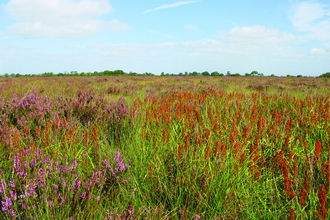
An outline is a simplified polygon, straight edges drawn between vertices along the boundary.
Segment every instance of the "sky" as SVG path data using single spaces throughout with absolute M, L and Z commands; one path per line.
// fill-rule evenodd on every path
M 268 75 L 284 76 L 289 75 L 317 76 L 330 71 L 330 0 L 310 1 L 288 0 L 225 0 L 155 0 L 151 1 L 121 0 L 0 0 L 0 76 L 6 73 L 37 74 L 48 72 L 56 73 L 73 71 L 89 72 L 120 69 L 126 72 L 135 72 L 139 73 L 150 72 L 158 75 L 162 72 L 169 73 L 215 71 L 226 74 L 227 72 L 245 74 L 254 71 Z

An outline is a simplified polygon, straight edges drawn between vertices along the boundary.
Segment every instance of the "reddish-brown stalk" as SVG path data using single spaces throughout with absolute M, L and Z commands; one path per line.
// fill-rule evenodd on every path
M 40 133 L 39 127 L 36 127 L 36 139 L 39 139 L 39 131 Z
M 178 162 L 180 165 L 181 157 L 181 152 L 182 154 L 181 149 L 181 145 L 179 145 L 178 150 Z
M 219 141 L 216 141 L 215 144 L 215 156 L 217 156 L 219 144 Z
M 314 162 L 313 160 L 314 164 L 314 166 L 315 166 L 319 159 L 319 157 L 321 149 L 321 142 L 318 140 L 320 139 L 318 139 L 315 145 Z
M 289 161 L 291 164 L 291 162 L 293 155 L 293 151 L 291 149 L 289 156 Z
M 153 144 L 154 154 L 155 152 L 157 142 L 156 137 L 156 133 L 154 130 L 153 135 Z
M 325 189 L 323 184 L 322 183 L 321 190 L 321 191 L 319 195 L 319 199 L 320 205 L 319 209 L 320 219 L 326 220 L 327 218 L 327 210 L 328 208 L 326 207 L 327 193 Z
M 209 156 L 210 150 L 210 145 L 209 143 L 205 153 L 204 158 L 204 165 L 205 163 L 205 162 L 208 156 Z
M 206 143 L 206 136 L 204 131 L 203 133 L 203 145 L 207 144 Z
M 182 134 L 181 132 L 182 136 L 182 139 L 186 138 L 185 137 L 185 133 L 186 127 L 184 126 L 182 130 Z
M 294 220 L 294 213 L 295 213 L 294 209 L 291 209 L 290 212 L 290 220 Z
M 57 116 L 55 120 L 55 126 L 56 132 L 58 130 L 59 122 L 59 117 Z
M 226 155 L 226 144 L 223 142 L 221 146 L 222 153 L 221 157 L 224 158 Z
M 233 148 L 233 144 L 235 140 L 235 134 L 236 133 L 232 132 L 230 134 L 230 147 Z
M 163 132 L 163 143 L 165 143 L 166 137 L 166 129 L 164 127 Z
M 28 127 L 29 126 L 25 125 L 24 130 L 24 135 L 26 139 L 28 135 Z
M 300 202 L 302 207 L 305 207 L 306 203 L 307 196 L 307 192 L 306 192 L 305 188 L 302 188 L 301 197 Z
M 291 188 L 292 184 L 291 180 L 289 178 L 288 174 L 288 170 L 287 163 L 283 157 L 282 155 L 281 167 L 282 169 L 282 173 L 284 177 L 284 184 L 285 190 L 288 196 L 288 199 L 291 199 L 294 195 L 294 193 Z
M 63 130 L 67 129 L 66 128 L 67 123 L 66 118 L 67 117 L 64 117 L 62 123 L 63 121 Z

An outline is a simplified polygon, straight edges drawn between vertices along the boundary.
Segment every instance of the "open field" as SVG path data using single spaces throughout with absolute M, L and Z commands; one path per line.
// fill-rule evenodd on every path
M 196 219 L 326 219 L 329 215 L 330 163 L 330 82 L 321 78 L 239 77 L 161 77 L 124 76 L 120 77 L 78 77 L 0 78 L 0 197 L 1 217 L 8 219 Z

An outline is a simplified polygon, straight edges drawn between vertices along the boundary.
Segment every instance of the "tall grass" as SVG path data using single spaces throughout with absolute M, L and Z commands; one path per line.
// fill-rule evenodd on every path
M 327 219 L 329 206 L 328 198 L 330 179 L 329 128 L 330 96 L 322 91 L 327 85 L 310 87 L 316 82 L 294 80 L 282 82 L 286 86 L 301 83 L 301 90 L 280 89 L 276 86 L 264 88 L 251 86 L 247 80 L 256 80 L 252 77 L 237 81 L 220 77 L 221 82 L 214 84 L 214 77 L 200 79 L 187 77 L 175 78 L 173 84 L 150 77 L 140 78 L 145 84 L 125 84 L 109 89 L 111 78 L 92 78 L 88 81 L 74 82 L 81 86 L 87 84 L 88 89 L 72 89 L 71 93 L 60 93 L 60 84 L 48 91 L 28 90 L 23 94 L 24 89 L 3 95 L 0 112 L 1 127 L 0 178 L 1 216 L 6 219 L 71 219 L 254 219 Z M 127 94 L 128 97 L 110 101 L 106 94 L 121 95 L 125 85 L 137 88 L 144 88 L 143 92 Z M 113 81 L 118 84 L 130 79 L 124 77 Z M 5 84 L 9 89 L 18 82 Z M 41 80 L 34 83 L 42 85 Z

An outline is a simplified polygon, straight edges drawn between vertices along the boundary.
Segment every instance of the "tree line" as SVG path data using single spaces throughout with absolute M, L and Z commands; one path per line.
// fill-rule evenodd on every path
M 122 70 L 116 70 L 112 71 L 106 70 L 102 72 L 93 71 L 95 72 L 83 72 L 79 73 L 76 71 L 66 72 L 55 74 L 52 72 L 46 72 L 39 74 L 27 74 L 23 75 L 18 73 L 7 74 L 9 73 L 4 74 L 2 77 L 53 77 L 60 76 L 64 77 L 79 76 L 159 76 L 152 73 L 148 72 L 147 72 L 140 74 L 135 72 L 131 72 L 127 73 Z M 161 72 L 160 76 L 229 76 L 238 77 L 247 76 L 262 77 L 266 76 L 262 73 L 257 72 L 259 71 L 253 71 L 250 73 L 246 73 L 242 75 L 239 73 L 232 73 L 228 70 L 226 74 L 217 72 L 218 71 L 211 72 L 211 73 L 207 71 L 202 72 L 198 72 L 194 71 L 195 72 L 185 72 L 183 73 L 181 72 L 177 74 L 171 73 L 172 74 L 168 73 Z M 329 77 L 330 79 L 330 71 L 319 76 L 320 77 Z M 304 77 L 301 75 L 294 76 L 292 75 L 288 75 L 285 77 Z M 277 77 L 273 74 L 271 74 L 270 77 Z

